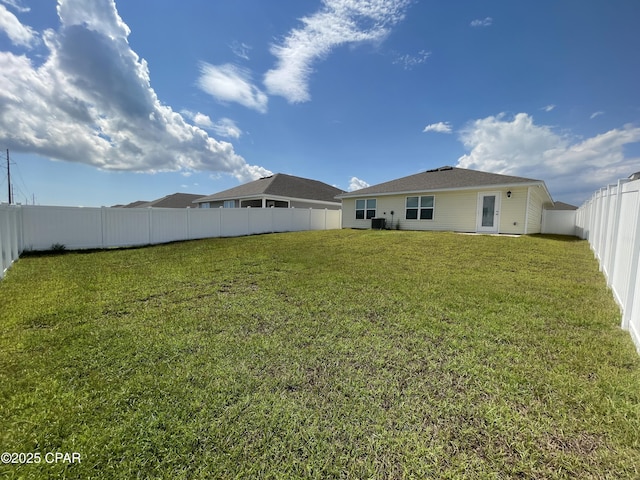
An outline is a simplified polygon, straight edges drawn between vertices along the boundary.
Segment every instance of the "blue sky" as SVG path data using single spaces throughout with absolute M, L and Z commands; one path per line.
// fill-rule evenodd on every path
M 210 194 L 276 171 L 316 179 L 349 191 L 446 164 L 545 180 L 554 199 L 580 204 L 598 188 L 640 170 L 640 29 L 640 3 L 636 0 L 524 0 L 520 1 L 314 0 L 155 1 L 71 0 L 0 0 L 0 161 L 10 148 L 15 201 L 25 203 L 96 206 L 151 200 L 176 192 Z M 6 201 L 7 174 L 0 173 L 0 201 Z

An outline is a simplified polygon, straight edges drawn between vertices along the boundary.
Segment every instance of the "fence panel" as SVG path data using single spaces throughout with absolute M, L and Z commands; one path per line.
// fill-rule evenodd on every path
M 3 278 L 6 271 L 19 256 L 22 251 L 22 225 L 21 212 L 19 208 L 15 206 L 5 205 L 0 205 L 0 279 Z
M 102 208 L 103 234 L 102 247 L 122 247 L 151 244 L 150 229 L 150 213 L 149 209 L 136 209 Z
M 570 236 L 576 236 L 576 210 L 543 210 L 542 229 L 542 234 L 572 235 Z
M 102 246 L 102 231 L 101 208 L 95 208 L 41 206 L 22 206 L 23 221 L 24 249 L 46 250 L 59 243 L 70 249 L 96 248 Z
M 198 208 L 194 209 L 188 209 L 189 227 L 189 239 L 198 239 L 216 237 L 221 237 L 221 213 L 223 209 L 207 209 Z
M 150 218 L 151 244 L 157 244 L 189 239 L 188 226 L 187 209 L 155 208 L 150 209 Z
M 292 231 L 304 231 L 310 229 L 310 210 L 306 209 L 292 209 Z
M 294 209 L 273 209 L 273 226 L 274 232 L 284 232 L 291 231 L 293 227 L 293 217 Z
M 619 181 L 617 185 L 611 185 L 594 193 L 591 199 L 584 203 L 576 213 L 576 233 L 582 238 L 588 240 L 616 300 L 622 311 L 621 327 L 628 330 L 636 346 L 640 352 L 640 180 L 630 181 L 625 179 Z
M 261 209 L 251 208 L 247 209 L 249 234 L 254 234 L 273 233 L 273 211 L 276 208 L 269 208 Z

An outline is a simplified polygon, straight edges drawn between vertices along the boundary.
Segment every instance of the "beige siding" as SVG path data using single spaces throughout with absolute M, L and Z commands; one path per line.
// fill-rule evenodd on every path
M 542 188 L 535 186 L 529 187 L 530 193 L 529 197 L 530 197 L 528 208 L 528 217 L 527 234 L 534 234 L 541 233 L 542 227 L 542 216 L 544 203 L 546 195 Z
M 501 190 L 501 208 L 499 216 L 500 227 L 499 228 L 499 233 L 508 234 L 521 234 L 525 233 L 526 210 L 527 198 L 527 187 L 516 187 L 508 189 Z M 507 197 L 507 191 L 511 191 L 511 197 Z
M 386 219 L 388 227 L 393 219 L 392 229 L 399 223 L 401 229 L 410 230 L 436 230 L 470 232 L 476 232 L 478 205 L 478 193 L 483 192 L 501 192 L 500 233 L 507 233 L 520 234 L 524 233 L 527 196 L 527 187 L 473 190 L 463 190 L 439 192 L 427 192 L 421 195 L 434 195 L 434 220 L 405 220 L 405 208 L 407 196 L 415 196 L 419 194 L 370 197 L 377 199 L 376 217 Z M 343 228 L 371 228 L 371 220 L 356 220 L 355 215 L 355 204 L 356 198 L 343 199 L 343 213 L 342 218 Z M 510 189 L 512 193 L 511 198 L 507 198 L 506 193 Z M 390 211 L 394 212 L 393 218 Z

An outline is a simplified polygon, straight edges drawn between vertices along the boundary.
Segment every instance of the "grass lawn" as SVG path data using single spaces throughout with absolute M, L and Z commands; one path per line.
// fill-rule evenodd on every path
M 40 464 L 0 464 L 0 478 L 168 478 L 391 479 L 402 478 L 640 478 L 640 359 L 627 333 L 619 330 L 620 313 L 586 242 L 559 237 L 496 237 L 420 232 L 343 230 L 281 234 L 187 242 L 137 249 L 27 256 L 19 260 L 0 284 L 0 451 L 40 453 Z M 46 453 L 80 453 L 81 463 L 46 463 Z

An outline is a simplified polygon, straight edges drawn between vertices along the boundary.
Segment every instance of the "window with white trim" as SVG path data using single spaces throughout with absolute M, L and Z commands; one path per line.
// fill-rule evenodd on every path
M 376 199 L 357 199 L 356 202 L 356 219 L 370 219 L 376 217 L 376 213 L 377 203 Z
M 235 208 L 235 200 L 225 200 L 223 204 L 223 208 Z
M 433 220 L 434 217 L 435 201 L 434 195 L 430 195 L 426 196 L 414 196 L 406 198 L 406 211 L 405 218 L 408 220 Z

